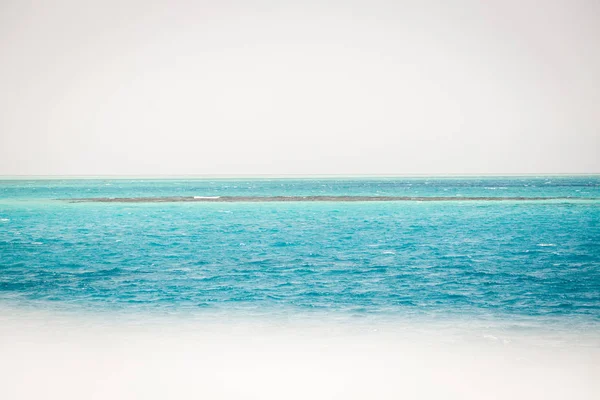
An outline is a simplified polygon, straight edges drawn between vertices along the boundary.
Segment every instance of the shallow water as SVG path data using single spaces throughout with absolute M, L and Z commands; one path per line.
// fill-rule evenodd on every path
M 594 329 L 600 321 L 600 199 L 600 177 L 515 178 L 413 178 L 290 180 L 78 180 L 0 181 L 0 304 L 63 310 L 112 310 L 210 315 L 222 313 L 267 316 L 329 315 L 342 318 L 393 319 L 467 319 L 485 321 L 528 321 L 532 324 L 573 324 Z M 593 200 L 428 202 L 220 203 L 71 203 L 55 199 L 102 197 L 223 196 L 304 196 L 313 195 L 360 196 L 585 197 Z
M 35 199 L 101 197 L 138 197 L 185 196 L 308 196 L 312 195 L 349 196 L 443 196 L 516 197 L 520 196 L 537 197 L 600 197 L 600 176 L 549 176 L 535 177 L 523 176 L 521 177 L 421 177 L 399 178 L 390 177 L 372 178 L 267 179 L 121 179 L 74 179 L 28 180 L 8 179 L 0 180 L 0 199 Z

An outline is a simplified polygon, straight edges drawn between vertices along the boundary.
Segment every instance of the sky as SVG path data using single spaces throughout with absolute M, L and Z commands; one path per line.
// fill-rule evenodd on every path
M 24 1 L 0 0 L 0 175 L 292 175 L 600 173 L 600 2 L 593 0 L 397 1 L 289 1 L 202 1 L 109 0 L 101 1 Z

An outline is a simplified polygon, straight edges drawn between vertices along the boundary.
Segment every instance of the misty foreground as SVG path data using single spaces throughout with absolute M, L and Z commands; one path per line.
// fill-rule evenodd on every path
M 9 399 L 132 399 L 196 398 L 219 399 L 365 399 L 369 398 L 388 399 L 486 399 L 500 398 L 523 399 L 597 399 L 600 395 L 600 348 L 597 336 L 584 337 L 580 334 L 554 336 L 546 332 L 521 332 L 478 327 L 454 329 L 451 324 L 443 327 L 433 325 L 393 323 L 374 326 L 326 321 L 299 322 L 255 321 L 203 322 L 169 318 L 145 320 L 56 315 L 9 310 L 0 313 L 0 369 L 3 397 Z

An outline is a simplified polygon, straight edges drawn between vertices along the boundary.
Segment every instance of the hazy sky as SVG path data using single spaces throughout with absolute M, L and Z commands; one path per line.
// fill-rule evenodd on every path
M 29 174 L 306 174 L 571 173 L 600 172 L 600 3 L 596 0 L 398 1 L 172 1 L 0 1 L 0 175 Z

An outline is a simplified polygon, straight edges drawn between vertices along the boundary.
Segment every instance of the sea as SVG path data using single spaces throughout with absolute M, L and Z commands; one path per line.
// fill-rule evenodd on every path
M 5 179 L 0 181 L 0 307 L 65 312 L 140 315 L 178 315 L 188 318 L 233 318 L 298 320 L 316 318 L 372 324 L 393 321 L 484 324 L 523 329 L 562 329 L 593 334 L 600 333 L 600 176 L 515 176 L 511 177 L 385 177 L 165 179 Z M 347 201 L 357 195 L 370 201 Z M 306 197 L 324 201 L 302 201 Z

